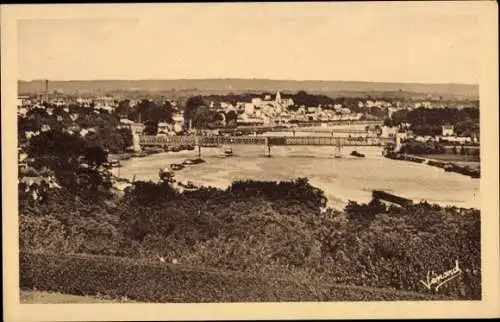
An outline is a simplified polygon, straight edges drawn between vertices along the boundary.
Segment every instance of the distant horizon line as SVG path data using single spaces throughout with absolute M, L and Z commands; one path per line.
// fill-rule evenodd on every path
M 23 79 L 18 79 L 17 82 L 27 82 L 42 81 L 46 80 L 54 82 L 62 82 L 81 81 L 85 82 L 98 81 L 184 81 L 217 80 L 225 80 L 268 81 L 277 81 L 300 82 L 323 82 L 356 83 L 370 83 L 391 84 L 424 85 L 456 85 L 479 86 L 479 83 L 451 82 L 439 82 L 431 81 L 433 82 L 413 81 L 385 81 L 363 80 L 337 80 L 305 79 L 301 80 L 293 79 L 254 78 L 232 77 L 222 77 L 220 78 L 148 78 L 126 79 L 115 79 L 111 78 L 101 79 L 67 79 L 67 80 L 43 78 L 29 79 L 31 80 Z

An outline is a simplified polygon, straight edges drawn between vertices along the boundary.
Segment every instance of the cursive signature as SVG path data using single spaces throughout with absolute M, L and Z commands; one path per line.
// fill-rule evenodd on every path
M 455 261 L 455 267 L 437 276 L 433 271 L 428 271 L 426 281 L 420 280 L 420 281 L 427 289 L 431 290 L 434 285 L 437 292 L 441 286 L 455 278 L 459 276 L 462 271 L 459 266 L 458 260 Z

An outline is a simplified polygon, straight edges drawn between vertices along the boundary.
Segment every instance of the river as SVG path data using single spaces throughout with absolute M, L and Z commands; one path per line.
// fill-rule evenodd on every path
M 426 200 L 430 203 L 480 209 L 480 197 L 479 192 L 480 180 L 426 165 L 402 161 L 391 160 L 381 156 L 381 147 L 357 147 L 356 150 L 365 154 L 366 158 L 357 158 L 349 155 L 354 148 L 344 146 L 341 158 L 334 158 L 334 147 L 292 146 L 273 146 L 271 150 L 272 158 L 266 157 L 267 147 L 256 145 L 236 145 L 231 147 L 235 156 L 223 157 L 223 148 L 202 148 L 202 157 L 207 163 L 188 166 L 182 170 L 176 172 L 176 180 L 184 182 L 191 181 L 196 184 L 224 188 L 230 185 L 232 181 L 244 179 L 269 180 L 286 180 L 302 177 L 308 177 L 311 183 L 325 192 L 331 207 L 342 209 L 349 200 L 364 202 L 370 201 L 372 190 L 385 190 L 411 199 L 415 201 Z M 129 179 L 157 181 L 159 169 L 167 167 L 172 163 L 180 163 L 187 158 L 197 158 L 197 151 L 163 152 L 142 158 L 134 158 L 122 162 L 122 167 L 113 170 L 116 175 Z

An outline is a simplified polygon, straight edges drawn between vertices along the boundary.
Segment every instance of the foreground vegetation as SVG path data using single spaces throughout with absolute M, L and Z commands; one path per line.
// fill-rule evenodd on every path
M 421 285 L 430 270 L 440 274 L 454 267 L 457 259 L 462 271 L 461 276 L 447 283 L 436 293 L 455 299 L 481 299 L 480 212 L 473 209 L 444 208 L 423 203 L 402 208 L 387 207 L 376 200 L 368 204 L 349 203 L 343 212 L 326 209 L 326 199 L 322 190 L 312 187 L 306 178 L 282 182 L 238 181 L 225 190 L 207 187 L 180 193 L 167 182 L 136 182 L 120 197 L 111 193 L 112 177 L 109 172 L 106 155 L 101 146 L 90 145 L 79 137 L 59 131 L 47 131 L 29 141 L 26 150 L 36 172 L 55 177 L 61 188 L 19 183 L 19 227 L 21 258 L 21 281 L 24 288 L 80 294 L 94 294 L 98 292 L 116 297 L 125 295 L 131 298 L 146 301 L 178 300 L 187 301 L 232 300 L 304 300 L 309 299 L 344 300 L 409 299 L 405 294 L 394 292 L 381 296 L 371 291 L 350 293 L 331 286 L 322 289 L 320 285 L 339 284 L 369 288 L 380 288 L 420 293 L 428 300 L 434 292 Z M 222 278 L 220 274 L 204 274 L 204 270 L 231 271 L 247 274 L 243 277 Z M 167 262 L 190 267 L 191 273 L 156 267 Z M 252 289 L 244 289 L 245 283 L 256 286 Z
M 424 279 L 428 271 L 443 272 L 454 267 L 455 260 L 459 260 L 464 273 L 462 277 L 448 283 L 439 293 L 459 299 L 480 299 L 480 220 L 478 211 L 449 208 L 420 204 L 403 208 L 388 208 L 376 201 L 362 206 L 351 201 L 344 212 L 323 209 L 326 201 L 321 191 L 309 185 L 306 179 L 291 182 L 237 182 L 225 191 L 211 188 L 181 194 L 166 184 L 139 182 L 119 201 L 103 200 L 99 202 L 71 198 L 66 191 L 60 190 L 49 197 L 44 204 L 33 206 L 23 203 L 20 216 L 20 241 L 22 250 L 59 254 L 85 253 L 133 258 L 154 262 L 167 261 L 200 268 L 211 268 L 293 279 L 300 282 L 339 283 L 428 293 L 419 280 Z
M 240 272 L 158 263 L 122 258 L 85 255 L 53 255 L 21 252 L 21 287 L 29 287 L 34 285 L 45 290 L 83 295 L 89 302 L 101 299 L 102 295 L 90 297 L 86 294 L 106 294 L 106 298 L 114 298 L 129 302 L 128 298 L 143 302 L 175 302 L 179 303 L 192 302 L 207 302 L 320 301 L 341 301 L 438 300 L 451 299 L 444 295 L 433 295 L 348 285 L 305 282 L 293 279 L 262 275 L 254 272 Z M 81 298 L 76 300 L 82 302 Z

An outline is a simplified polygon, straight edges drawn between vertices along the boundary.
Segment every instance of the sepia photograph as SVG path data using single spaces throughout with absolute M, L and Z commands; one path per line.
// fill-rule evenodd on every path
M 497 9 L 493 1 L 406 2 L 359 2 L 162 4 L 2 6 L 2 125 L 3 221 L 8 224 L 9 250 L 3 260 L 14 266 L 4 280 L 12 293 L 12 320 L 32 304 L 46 305 L 53 319 L 83 319 L 62 307 L 69 304 L 96 305 L 82 311 L 113 306 L 113 312 L 129 307 L 135 317 L 148 313 L 136 304 L 193 304 L 191 318 L 215 319 L 222 306 L 204 311 L 205 305 L 245 304 L 250 318 L 260 304 L 289 305 L 315 304 L 354 305 L 350 312 L 376 310 L 377 304 L 401 304 L 399 318 L 412 302 L 434 310 L 448 308 L 450 315 L 498 314 L 498 122 Z M 341 311 L 321 305 L 322 317 L 338 318 Z M 302 319 L 316 309 L 300 306 Z

